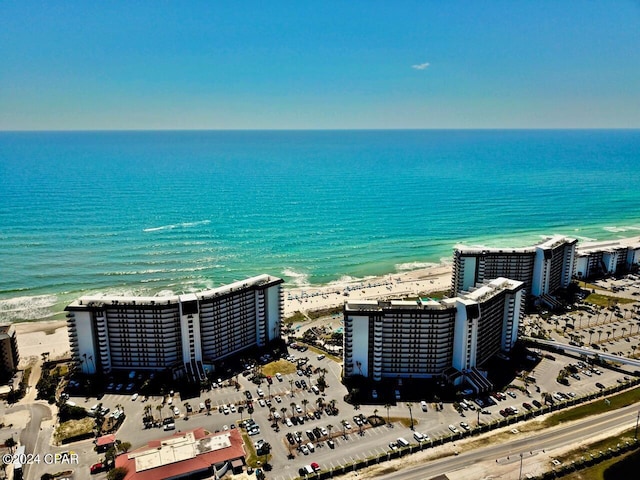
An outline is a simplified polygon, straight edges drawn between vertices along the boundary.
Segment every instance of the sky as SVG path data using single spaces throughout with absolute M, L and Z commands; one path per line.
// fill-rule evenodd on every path
M 211 129 L 372 129 L 415 128 L 640 128 L 640 0 L 506 1 L 357 1 L 121 1 L 59 1 L 3 0 L 0 4 L 0 130 Z

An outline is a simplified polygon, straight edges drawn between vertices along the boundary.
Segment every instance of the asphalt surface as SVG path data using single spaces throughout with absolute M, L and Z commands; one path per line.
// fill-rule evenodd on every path
M 635 404 L 595 417 L 590 417 L 572 424 L 545 430 L 538 433 L 527 433 L 523 438 L 515 439 L 506 443 L 479 448 L 458 455 L 430 461 L 424 464 L 377 477 L 386 480 L 423 480 L 439 475 L 463 469 L 479 462 L 494 458 L 499 459 L 509 456 L 519 459 L 520 453 L 538 452 L 544 450 L 551 450 L 573 444 L 577 445 L 585 439 L 622 426 L 633 427 L 636 422 L 639 406 Z

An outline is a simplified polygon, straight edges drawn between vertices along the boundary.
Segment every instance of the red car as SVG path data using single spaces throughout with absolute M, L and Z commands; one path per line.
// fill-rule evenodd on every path
M 92 474 L 96 474 L 102 472 L 106 470 L 106 465 L 103 463 L 96 463 L 90 467 L 90 473 Z
M 314 471 L 315 472 L 316 472 L 320 471 L 320 467 L 318 463 L 314 462 L 313 461 L 310 465 Z

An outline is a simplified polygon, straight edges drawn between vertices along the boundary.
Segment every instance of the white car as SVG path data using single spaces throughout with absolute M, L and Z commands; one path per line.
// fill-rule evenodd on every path
M 236 408 L 235 404 L 231 404 L 230 403 L 229 408 L 231 412 L 232 413 L 236 413 Z
M 258 402 L 261 407 L 265 407 L 266 405 L 265 401 L 263 400 L 265 399 L 260 398 L 258 401 Z
M 453 425 L 452 424 L 448 426 L 449 430 L 453 433 L 457 433 L 459 432 L 457 428 Z
M 230 413 L 230 409 L 226 406 L 224 406 L 223 411 L 224 414 L 227 415 Z
M 300 405 L 297 405 L 296 404 L 295 409 L 298 414 L 302 413 L 302 409 Z
M 290 418 L 287 418 L 285 424 L 289 427 L 293 427 L 293 424 Z
M 428 406 L 426 401 L 422 400 L 420 403 L 422 410 L 422 411 L 426 412 L 428 410 Z
M 179 416 L 180 414 L 180 410 L 176 407 L 174 407 L 173 411 L 175 416 Z
M 138 393 L 134 393 L 131 398 L 131 402 L 132 401 L 138 400 L 137 399 L 139 395 Z
M 283 377 L 279 372 L 275 374 L 275 378 L 276 377 L 278 381 L 283 381 Z
M 282 401 L 281 397 L 277 395 L 274 398 L 277 403 L 281 403 Z

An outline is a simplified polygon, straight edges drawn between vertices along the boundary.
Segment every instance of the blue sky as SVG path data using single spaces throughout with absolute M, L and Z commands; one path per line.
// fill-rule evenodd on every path
M 640 128 L 640 2 L 636 1 L 330 1 L 131 1 L 115 2 L 3 0 L 0 4 L 0 130 L 99 129 L 298 129 L 387 128 Z

